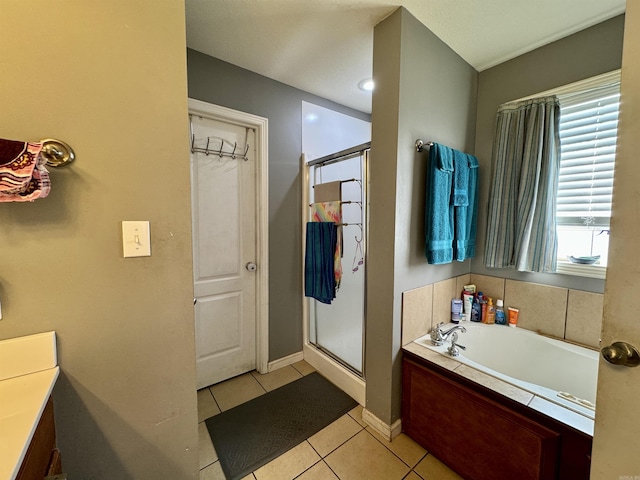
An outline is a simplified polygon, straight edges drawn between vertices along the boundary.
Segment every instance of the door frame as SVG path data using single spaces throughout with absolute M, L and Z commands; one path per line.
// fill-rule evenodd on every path
M 256 203 L 256 257 L 255 262 L 258 266 L 256 282 L 256 368 L 259 373 L 268 373 L 269 347 L 269 313 L 268 282 L 269 278 L 268 251 L 268 223 L 269 219 L 268 200 L 268 119 L 240 111 L 194 99 L 188 97 L 188 109 L 190 115 L 199 115 L 219 121 L 250 128 L 255 131 L 256 153 L 255 157 L 256 167 L 255 199 Z

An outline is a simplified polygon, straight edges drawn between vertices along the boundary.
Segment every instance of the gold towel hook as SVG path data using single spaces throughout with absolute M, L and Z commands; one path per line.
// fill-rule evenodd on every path
M 41 152 L 41 154 L 46 160 L 46 165 L 50 167 L 59 167 L 67 165 L 75 160 L 75 154 L 72 148 L 63 141 L 55 139 L 44 139 L 39 142 L 43 145 Z

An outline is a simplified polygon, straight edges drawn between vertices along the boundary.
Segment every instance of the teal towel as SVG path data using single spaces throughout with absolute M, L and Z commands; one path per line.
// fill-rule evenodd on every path
M 308 222 L 306 228 L 305 273 L 305 296 L 314 298 L 322 303 L 330 304 L 335 297 L 336 285 L 334 271 L 334 256 L 337 240 L 337 225 L 333 222 Z
M 453 260 L 454 220 L 454 208 L 451 202 L 452 181 L 454 168 L 453 161 L 453 149 L 434 143 L 430 149 L 426 177 L 425 228 L 425 253 L 429 264 L 440 264 L 449 263 Z
M 468 189 L 469 187 L 469 167 L 467 158 L 467 154 L 457 150 L 453 150 L 453 159 L 454 169 L 452 202 L 454 206 L 463 206 L 465 207 L 469 205 Z
M 456 260 L 461 262 L 475 256 L 475 247 L 477 220 L 478 196 L 478 159 L 472 155 L 458 152 L 454 153 L 455 163 L 454 184 L 457 178 L 460 182 L 456 187 L 460 186 L 461 191 L 463 186 L 465 191 L 466 205 L 454 206 L 455 228 L 455 256 Z

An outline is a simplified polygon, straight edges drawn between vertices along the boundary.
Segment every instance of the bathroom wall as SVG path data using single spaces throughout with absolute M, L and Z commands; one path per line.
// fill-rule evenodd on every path
M 367 284 L 366 383 L 367 410 L 388 425 L 392 425 L 400 416 L 401 384 L 401 300 L 403 291 L 467 273 L 470 269 L 470 261 L 436 266 L 428 265 L 424 253 L 424 208 L 427 153 L 416 153 L 414 143 L 417 138 L 439 142 L 461 150 L 473 151 L 475 131 L 477 72 L 405 9 L 401 7 L 374 28 L 373 75 L 376 85 L 373 97 L 372 124 L 372 143 L 370 165 L 370 212 Z
M 555 274 L 540 274 L 517 272 L 511 269 L 488 269 L 484 266 L 483 259 L 486 228 L 486 214 L 490 193 L 491 173 L 491 154 L 497 108 L 500 104 L 617 69 L 621 67 L 624 20 L 624 14 L 611 19 L 479 73 L 475 153 L 480 163 L 480 196 L 477 240 L 480 247 L 471 265 L 471 271 L 476 273 L 599 293 L 604 292 L 604 280 Z
M 64 469 L 73 479 L 195 479 L 198 475 L 198 459 L 189 183 L 185 26 L 184 2 L 147 0 L 101 2 L 32 0 L 2 2 L 0 21 L 1 68 L 0 73 L 0 131 L 3 138 L 37 140 L 51 136 L 68 142 L 75 150 L 78 159 L 69 166 L 51 171 L 52 190 L 50 196 L 30 204 L 1 204 L 0 209 L 0 297 L 2 301 L 1 340 L 54 329 L 58 335 L 58 361 L 62 371 L 53 394 L 57 434 Z M 120 223 L 124 220 L 150 220 L 152 257 L 123 259 Z
M 402 297 L 402 346 L 426 334 L 439 322 L 449 323 L 451 316 L 451 299 L 459 297 L 463 286 L 467 284 L 475 284 L 479 290 L 495 301 L 502 298 L 505 303 L 505 313 L 508 306 L 520 309 L 518 327 L 523 328 L 592 348 L 599 348 L 599 343 L 603 309 L 603 294 L 482 275 L 471 273 L 403 292 Z
M 301 206 L 300 156 L 302 152 L 302 101 L 322 106 L 370 122 L 370 115 L 340 105 L 198 52 L 187 49 L 188 87 L 188 97 L 269 118 L 269 265 L 270 269 L 269 288 L 269 360 L 273 361 L 302 350 L 302 277 Z

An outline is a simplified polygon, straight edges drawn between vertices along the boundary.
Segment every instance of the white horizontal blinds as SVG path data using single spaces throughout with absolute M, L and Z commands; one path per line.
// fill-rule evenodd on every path
M 557 218 L 559 223 L 582 225 L 608 225 L 611 212 L 611 205 L 615 156 L 620 90 L 619 82 L 571 94 L 559 95 L 561 112 L 559 130 L 561 146 L 561 156 L 557 203 Z

